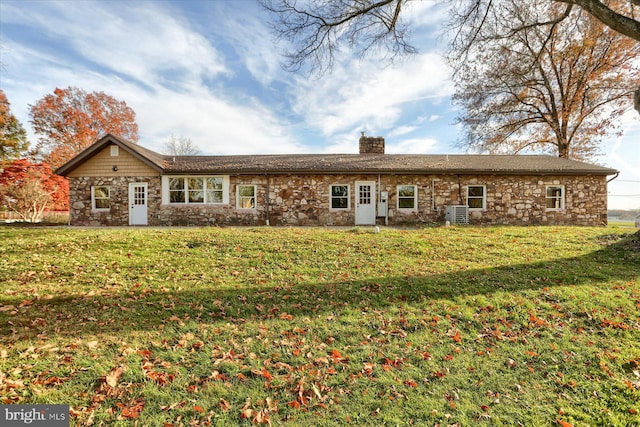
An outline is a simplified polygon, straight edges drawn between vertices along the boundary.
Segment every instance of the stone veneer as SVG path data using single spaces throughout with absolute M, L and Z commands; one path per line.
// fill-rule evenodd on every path
M 470 211 L 470 224 L 550 225 L 572 225 L 601 226 L 607 224 L 607 184 L 605 176 L 517 176 L 495 175 L 342 175 L 242 175 L 230 177 L 230 203 L 226 205 L 161 205 L 161 176 L 113 177 L 71 177 L 69 181 L 71 200 L 76 200 L 71 207 L 70 220 L 71 225 L 94 226 L 103 225 L 120 226 L 129 224 L 128 201 L 129 182 L 148 182 L 148 225 L 265 225 L 268 217 L 269 225 L 336 225 L 349 226 L 355 224 L 355 181 L 372 181 L 376 183 L 376 191 L 387 191 L 389 195 L 389 225 L 400 225 L 443 222 L 446 205 L 466 204 L 466 185 L 486 185 L 486 211 Z M 235 208 L 236 184 L 257 184 L 257 208 L 253 210 L 239 210 Z M 397 185 L 418 185 L 418 209 L 409 212 L 397 208 Z M 111 189 L 111 209 L 107 211 L 91 211 L 91 185 L 108 185 Z M 350 185 L 350 208 L 346 210 L 330 210 L 330 188 L 332 184 Z M 545 189 L 546 185 L 563 185 L 565 190 L 565 209 L 558 211 L 545 210 Z M 384 224 L 384 218 L 378 218 L 377 223 Z

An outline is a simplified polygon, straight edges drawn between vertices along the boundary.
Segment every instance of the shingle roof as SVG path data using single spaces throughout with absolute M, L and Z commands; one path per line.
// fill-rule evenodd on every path
M 606 168 L 577 161 L 542 155 L 419 155 L 381 154 L 298 154 L 294 155 L 255 155 L 233 156 L 198 156 L 178 157 L 169 161 L 165 173 L 172 173 L 261 174 L 274 172 L 285 173 L 380 173 L 384 174 L 401 173 L 423 174 L 438 173 L 468 174 L 473 173 L 508 174 L 591 174 L 608 175 L 617 173 L 614 169 Z
M 450 173 L 455 174 L 504 174 L 612 175 L 618 172 L 613 169 L 577 161 L 544 155 L 433 155 L 399 154 L 306 154 L 260 155 L 204 156 L 171 156 L 159 154 L 133 143 L 109 135 L 100 140 L 57 170 L 58 174 L 64 175 L 89 158 L 98 150 L 111 143 L 119 145 L 161 173 L 170 174 L 269 174 L 277 173 L 294 174 L 304 173 L 323 174 L 394 174 L 398 173 L 417 174 Z

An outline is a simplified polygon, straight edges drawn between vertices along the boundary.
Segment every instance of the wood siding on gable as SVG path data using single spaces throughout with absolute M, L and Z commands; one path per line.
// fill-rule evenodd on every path
M 108 146 L 76 168 L 67 176 L 72 177 L 100 177 L 137 176 L 159 176 L 158 172 L 120 147 L 118 156 L 111 156 L 111 146 Z M 117 166 L 117 171 L 113 171 L 113 166 Z

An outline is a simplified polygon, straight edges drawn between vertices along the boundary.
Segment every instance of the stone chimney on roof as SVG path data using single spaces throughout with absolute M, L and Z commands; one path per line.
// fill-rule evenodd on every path
M 380 136 L 376 137 L 369 137 L 365 135 L 365 132 L 363 132 L 359 140 L 359 154 L 385 154 L 385 142 L 384 138 Z

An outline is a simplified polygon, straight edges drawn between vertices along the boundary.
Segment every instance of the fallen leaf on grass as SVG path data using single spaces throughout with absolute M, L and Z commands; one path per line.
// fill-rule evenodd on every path
M 574 426 L 570 423 L 557 419 L 556 422 L 562 427 L 572 427 Z
M 131 419 L 137 419 L 144 408 L 145 404 L 143 400 L 138 400 L 131 402 L 134 404 L 127 406 L 119 402 L 115 405 L 121 409 L 122 409 L 122 413 L 118 416 L 118 420 Z
M 121 365 L 120 367 L 113 369 L 110 373 L 106 375 L 106 381 L 108 385 L 114 388 L 116 387 L 119 380 L 122 375 L 124 369 Z
M 224 413 L 231 409 L 231 405 L 228 401 L 223 398 L 221 398 L 219 403 L 218 405 Z

